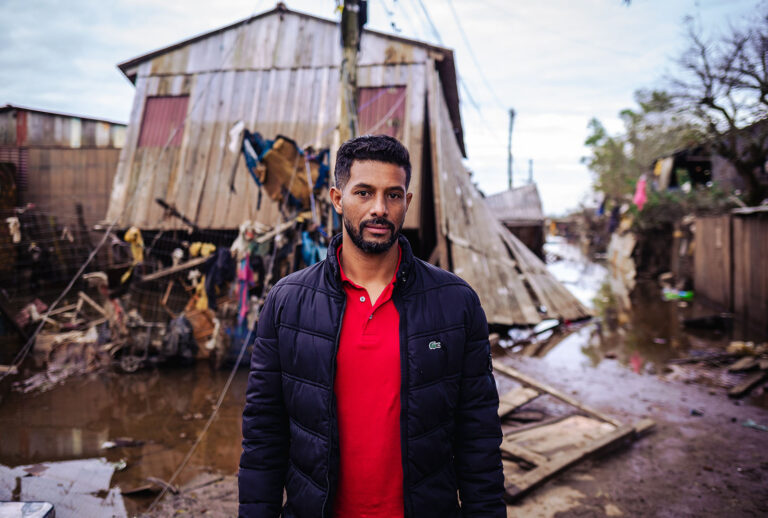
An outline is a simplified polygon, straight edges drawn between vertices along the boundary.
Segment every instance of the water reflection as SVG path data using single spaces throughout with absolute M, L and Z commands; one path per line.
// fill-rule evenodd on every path
M 748 329 L 737 327 L 729 330 L 689 329 L 682 325 L 683 319 L 703 317 L 718 312 L 697 299 L 690 302 L 663 299 L 658 283 L 652 280 L 638 280 L 628 299 L 623 289 L 617 294 L 615 289 L 616 279 L 612 278 L 608 269 L 585 258 L 576 246 L 562 241 L 552 241 L 545 246 L 549 257 L 548 268 L 582 303 L 594 309 L 597 318 L 591 323 L 576 327 L 574 331 L 553 338 L 553 342 L 538 353 L 548 362 L 568 367 L 593 367 L 609 359 L 636 372 L 661 373 L 669 360 L 707 351 L 723 351 L 732 340 L 764 340 L 765 336 L 757 336 Z
M 112 485 L 126 489 L 142 485 L 148 476 L 168 480 L 187 453 L 209 415 L 227 376 L 226 372 L 212 371 L 206 364 L 187 369 L 140 372 L 132 375 L 101 373 L 70 381 L 47 392 L 36 394 L 5 393 L 0 406 L 0 429 L 2 433 L 0 444 L 0 464 L 11 466 L 61 460 L 104 457 L 112 463 L 124 458 L 128 467 L 112 476 Z M 248 372 L 240 371 L 237 375 L 214 423 L 177 483 L 182 484 L 201 472 L 235 473 L 237 467 L 241 443 L 240 421 Z M 143 442 L 142 446 L 102 449 L 103 442 L 121 437 L 129 437 Z

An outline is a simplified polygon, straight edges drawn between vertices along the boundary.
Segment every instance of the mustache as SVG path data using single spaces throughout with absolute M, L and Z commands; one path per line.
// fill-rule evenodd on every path
M 394 233 L 395 231 L 395 225 L 390 221 L 384 218 L 374 218 L 366 221 L 362 221 L 359 226 L 360 232 L 367 226 L 372 225 L 378 226 L 382 226 L 386 227 Z

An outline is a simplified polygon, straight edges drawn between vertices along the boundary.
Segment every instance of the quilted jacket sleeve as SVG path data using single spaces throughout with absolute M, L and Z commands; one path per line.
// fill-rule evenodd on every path
M 243 442 L 239 470 L 239 516 L 246 518 L 278 517 L 282 509 L 283 490 L 288 462 L 289 434 L 287 414 L 283 400 L 277 330 L 275 326 L 275 295 L 277 290 L 273 289 L 267 299 L 260 315 L 251 361 L 242 426 Z
M 471 308 L 467 342 L 465 347 L 457 422 L 457 431 L 455 449 L 456 470 L 463 517 L 506 518 L 506 508 L 503 500 L 504 484 L 500 448 L 502 436 L 498 414 L 498 394 L 492 373 L 487 321 L 476 294 L 472 293 L 473 299 Z

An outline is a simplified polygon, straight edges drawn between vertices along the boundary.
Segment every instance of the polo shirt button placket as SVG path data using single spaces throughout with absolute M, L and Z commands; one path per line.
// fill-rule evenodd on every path
M 365 300 L 366 300 L 364 296 L 361 296 L 360 299 L 359 299 L 361 303 L 365 302 Z

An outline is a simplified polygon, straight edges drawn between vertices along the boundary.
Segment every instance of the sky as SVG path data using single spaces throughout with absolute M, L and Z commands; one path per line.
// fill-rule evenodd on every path
M 368 27 L 453 48 L 456 55 L 468 165 L 475 181 L 486 195 L 502 191 L 507 187 L 507 145 L 510 107 L 516 112 L 512 137 L 513 183 L 516 187 L 528 182 L 530 160 L 546 215 L 561 215 L 593 200 L 591 189 L 592 175 L 580 161 L 589 151 L 583 146 L 590 118 L 597 117 L 612 133 L 622 130 L 618 112 L 634 105 L 633 94 L 637 89 L 660 87 L 675 68 L 675 58 L 686 49 L 684 18 L 689 15 L 706 33 L 715 34 L 756 15 L 759 0 L 632 0 L 629 5 L 620 0 L 369 0 Z M 274 0 L 166 0 L 161 2 L 154 0 L 1 0 L 0 5 L 0 105 L 12 104 L 127 122 L 135 88 L 117 69 L 116 64 L 275 7 Z M 336 20 L 335 0 L 285 0 L 289 8 Z

